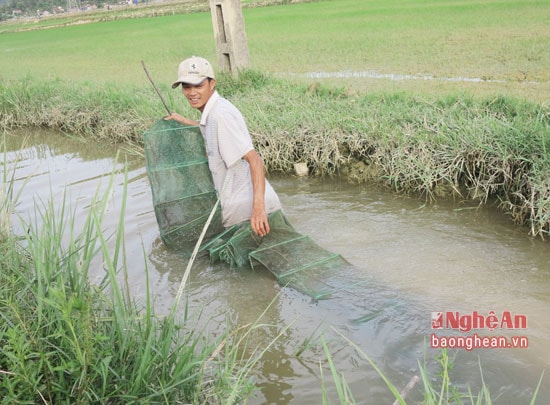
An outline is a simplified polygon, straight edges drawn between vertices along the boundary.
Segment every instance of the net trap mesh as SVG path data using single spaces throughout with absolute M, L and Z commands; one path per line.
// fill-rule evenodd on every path
M 213 182 L 208 166 L 203 138 L 198 127 L 183 126 L 175 121 L 160 119 L 149 130 L 144 133 L 144 145 L 147 171 L 151 187 L 154 210 L 159 227 L 161 239 L 168 247 L 179 250 L 192 252 L 209 215 L 217 200 Z M 214 236 L 223 231 L 221 220 L 221 211 L 218 209 L 213 220 L 208 229 L 205 239 Z
M 190 255 L 217 200 L 217 196 L 209 169 L 203 138 L 199 128 L 184 126 L 174 121 L 161 119 L 144 133 L 146 165 L 151 187 L 154 209 L 162 240 L 168 247 Z M 281 210 L 269 215 L 270 233 L 262 238 L 254 234 L 248 222 L 224 229 L 221 220 L 221 212 L 218 208 L 204 238 L 200 251 L 207 252 L 213 262 L 220 261 L 234 267 L 250 266 L 254 269 L 265 268 L 273 274 L 280 284 L 294 288 L 316 299 L 328 298 L 350 286 L 350 279 L 343 285 L 347 270 L 352 272 L 352 266 L 340 255 L 330 252 L 316 244 L 311 238 L 296 231 Z

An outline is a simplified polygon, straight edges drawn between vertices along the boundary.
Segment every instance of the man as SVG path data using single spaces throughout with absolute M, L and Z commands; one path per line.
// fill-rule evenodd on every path
M 265 177 L 263 160 L 254 148 L 244 118 L 238 109 L 215 90 L 216 81 L 212 66 L 206 59 L 194 56 L 181 62 L 178 71 L 178 79 L 173 83 L 172 88 L 178 88 L 181 84 L 183 93 L 192 107 L 201 111 L 200 123 L 176 113 L 171 114 L 164 119 L 172 119 L 186 125 L 199 125 L 206 144 L 209 168 L 212 174 L 215 187 L 221 202 L 223 226 L 228 227 L 249 220 L 252 230 L 263 238 L 270 230 L 267 215 L 282 208 L 277 195 Z

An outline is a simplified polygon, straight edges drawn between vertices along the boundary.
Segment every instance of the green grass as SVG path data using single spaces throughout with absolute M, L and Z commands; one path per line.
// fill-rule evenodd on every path
M 195 403 L 237 403 L 247 398 L 254 388 L 249 372 L 267 348 L 252 348 L 247 359 L 241 356 L 253 331 L 264 326 L 259 323 L 224 334 L 216 339 L 203 335 L 184 307 L 165 316 L 155 314 L 148 284 L 145 302 L 139 304 L 132 299 L 125 281 L 124 220 L 109 240 L 102 232 L 102 217 L 111 195 L 114 175 L 105 190 L 95 195 L 81 227 L 76 227 L 76 209 L 65 198 L 58 202 L 37 200 L 34 216 L 27 220 L 20 218 L 25 235 L 13 235 L 5 230 L 0 236 L 0 256 L 3 260 L 0 281 L 0 404 L 76 404 L 80 403 L 113 404 L 153 403 L 158 404 Z M 103 280 L 95 284 L 90 283 L 91 271 L 97 267 L 99 260 L 105 272 Z M 12 181 L 8 175 L 2 185 L 5 195 L 10 195 Z M 2 202 L 2 212 L 8 212 L 16 202 L 10 199 L 9 203 Z M 126 194 L 124 190 L 120 217 L 124 217 Z
M 506 68 L 519 69 L 524 66 L 533 72 L 532 80 L 549 80 L 549 74 L 544 68 L 550 61 L 543 51 L 549 48 L 543 37 L 550 32 L 544 21 L 544 11 L 549 12 L 549 7 L 542 2 L 500 1 L 481 2 L 471 1 L 366 1 L 358 2 L 342 0 L 297 5 L 285 8 L 252 10 L 245 14 L 253 56 L 261 66 L 275 66 L 278 71 L 284 66 L 290 71 L 298 72 L 319 70 L 326 71 L 345 69 L 356 70 L 374 69 L 382 72 L 411 74 L 426 73 L 450 77 L 480 77 L 511 78 L 515 72 L 507 72 Z M 538 56 L 531 62 L 524 56 L 529 50 Z M 281 41 L 289 58 L 281 58 Z M 528 50 L 524 49 L 526 42 L 532 45 Z M 500 57 L 506 58 L 503 64 L 498 63 Z M 504 46 L 503 38 L 509 39 Z
M 501 0 L 480 3 L 476 1 L 438 1 L 414 0 L 371 1 L 337 0 L 244 9 L 244 14 L 252 68 L 267 73 L 302 73 L 319 71 L 326 72 L 348 70 L 395 74 L 425 74 L 443 78 L 465 77 L 505 81 L 478 83 L 415 80 L 401 81 L 363 78 L 341 79 L 324 79 L 332 85 L 342 85 L 351 89 L 372 92 L 401 91 L 439 95 L 459 91 L 466 91 L 476 96 L 512 95 L 536 101 L 548 101 L 547 83 L 550 79 L 550 29 L 547 23 L 550 7 L 546 1 Z M 23 32 L 6 32 L 0 35 L 0 80 L 12 80 L 28 75 L 44 80 L 59 78 L 65 80 L 126 83 L 147 86 L 140 63 L 142 59 L 146 61 L 158 82 L 167 84 L 173 81 L 179 60 L 192 54 L 198 54 L 215 61 L 216 57 L 210 14 L 205 12 L 145 18 L 131 18 Z

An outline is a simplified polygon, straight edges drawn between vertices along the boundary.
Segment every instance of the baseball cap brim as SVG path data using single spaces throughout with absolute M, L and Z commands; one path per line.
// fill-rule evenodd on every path
M 172 85 L 173 90 L 181 84 L 186 84 L 197 85 L 201 83 L 206 79 L 209 77 L 200 75 L 202 76 L 192 75 L 194 76 L 187 75 L 179 78 Z

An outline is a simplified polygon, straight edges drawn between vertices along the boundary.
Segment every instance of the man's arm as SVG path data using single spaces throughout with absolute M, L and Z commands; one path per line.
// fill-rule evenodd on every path
M 255 150 L 251 150 L 242 157 L 249 163 L 252 181 L 253 192 L 252 213 L 250 220 L 251 227 L 256 234 L 262 237 L 269 233 L 270 229 L 265 208 L 265 174 L 263 161 L 260 155 Z
M 164 117 L 165 120 L 174 120 L 184 125 L 193 126 L 198 126 L 199 122 L 187 118 L 177 113 L 174 112 L 169 115 Z

